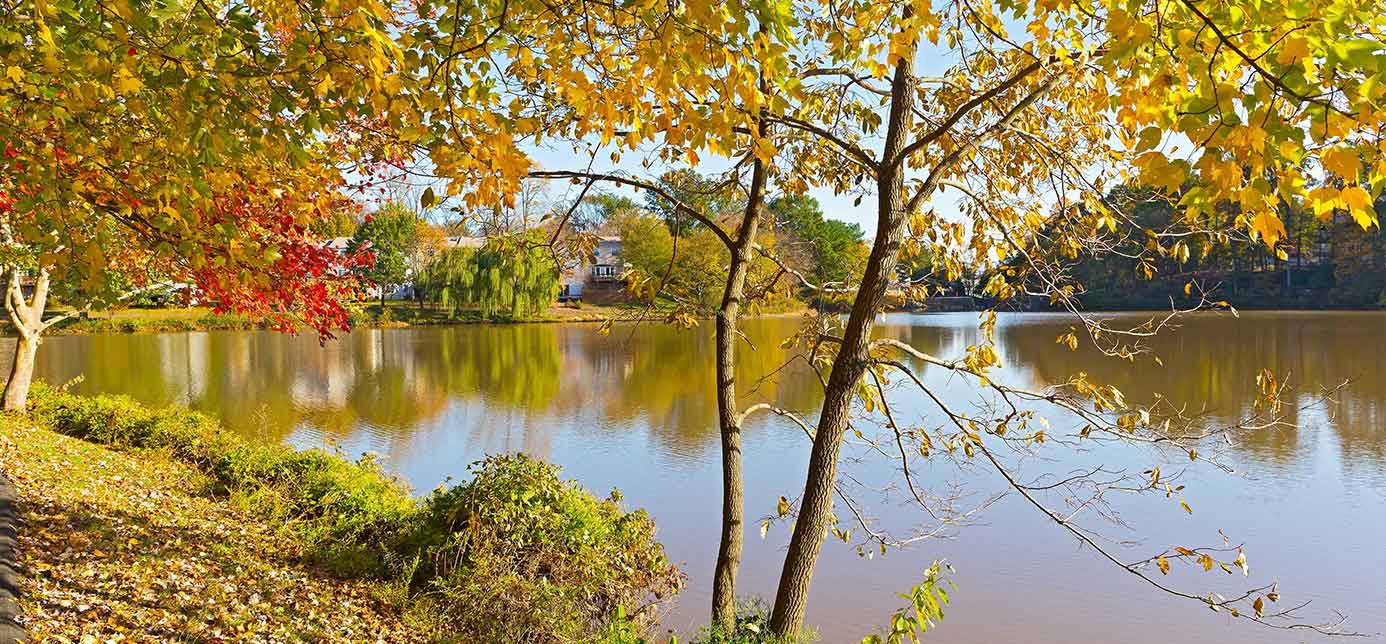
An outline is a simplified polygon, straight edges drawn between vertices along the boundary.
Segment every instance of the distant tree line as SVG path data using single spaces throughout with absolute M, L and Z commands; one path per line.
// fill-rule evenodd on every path
M 1179 226 L 1184 213 L 1174 198 L 1149 188 L 1122 186 L 1110 190 L 1105 201 L 1116 211 L 1117 243 L 1087 247 L 1071 268 L 1076 280 L 1086 286 L 1082 301 L 1091 308 L 1167 308 L 1171 298 L 1180 301 L 1197 295 L 1184 289 L 1192 281 L 1201 289 L 1213 289 L 1213 296 L 1243 307 L 1372 307 L 1386 305 L 1386 237 L 1378 225 L 1364 229 L 1347 213 L 1338 209 L 1318 215 L 1309 210 L 1282 203 L 1279 214 L 1286 232 L 1274 248 L 1245 237 L 1226 239 L 1227 233 L 1187 229 L 1184 241 L 1169 252 L 1154 252 L 1146 242 L 1145 231 Z M 1239 216 L 1236 208 L 1226 207 L 1219 213 L 1231 223 Z M 1374 203 L 1378 217 L 1386 211 L 1386 198 L 1378 198 Z

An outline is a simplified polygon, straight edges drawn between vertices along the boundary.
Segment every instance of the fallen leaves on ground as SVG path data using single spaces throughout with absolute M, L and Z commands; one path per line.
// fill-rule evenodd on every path
M 404 622 L 397 611 L 381 598 L 381 583 L 338 579 L 303 562 L 292 533 L 260 522 L 255 517 L 205 493 L 207 482 L 197 471 L 156 452 L 119 453 L 37 428 L 20 416 L 0 416 L 0 468 L 18 489 L 17 508 L 23 521 L 19 536 L 20 564 L 26 575 L 22 617 L 33 642 L 100 644 L 128 642 L 412 642 L 430 639 Z

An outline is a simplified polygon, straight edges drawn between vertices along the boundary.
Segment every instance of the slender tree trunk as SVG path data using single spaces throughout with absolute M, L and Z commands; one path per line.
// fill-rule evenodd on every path
M 18 336 L 14 358 L 3 394 L 3 409 L 7 411 L 23 411 L 27 402 L 27 395 L 31 385 L 38 347 L 41 342 L 41 333 L 46 328 L 42 320 L 49 288 L 49 277 L 46 269 L 40 270 L 35 281 L 33 297 L 26 303 L 20 283 L 20 270 L 10 266 L 5 291 L 5 308 Z
M 759 221 L 767 173 L 764 163 L 758 159 L 753 163 L 752 178 L 747 205 L 736 241 L 730 249 L 730 266 L 722 300 L 716 318 L 716 366 L 718 413 L 722 447 L 723 482 L 723 507 L 721 540 L 714 574 L 712 608 L 712 625 L 729 634 L 735 626 L 735 582 L 742 555 L 744 531 L 744 502 L 740 426 L 735 380 L 735 357 L 737 325 Z
M 837 463 L 841 443 L 847 427 L 856 386 L 868 366 L 870 338 L 876 312 L 880 309 L 905 231 L 903 218 L 885 229 L 874 246 L 846 327 L 842 345 L 832 367 L 810 457 L 803 497 L 779 583 L 771 623 L 772 632 L 782 637 L 792 637 L 798 633 L 805 617 L 808 593 L 818 556 L 831 520 Z M 893 189 L 882 193 L 879 201 L 888 212 L 898 212 L 901 204 L 901 183 L 895 178 Z
M 892 96 L 886 137 L 877 178 L 878 200 L 878 232 L 831 371 L 809 461 L 805 488 L 780 579 L 769 628 L 781 638 L 797 637 L 806 615 L 808 593 L 816 563 L 831 520 L 839 449 L 849 421 L 856 385 L 867 369 L 872 328 L 894 271 L 908 220 L 903 198 L 904 137 L 911 131 L 914 90 L 912 83 L 913 50 L 904 54 L 896 66 L 892 83 Z

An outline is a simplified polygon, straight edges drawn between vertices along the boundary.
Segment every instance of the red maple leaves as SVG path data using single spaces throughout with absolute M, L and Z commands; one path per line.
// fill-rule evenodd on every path
M 299 203 L 287 197 L 264 201 L 247 196 L 264 193 L 249 190 L 218 198 L 213 227 L 229 228 L 232 233 L 203 241 L 203 252 L 210 261 L 203 268 L 192 271 L 191 278 L 218 312 L 235 312 L 268 320 L 273 329 L 292 332 L 302 325 L 308 325 L 325 338 L 332 338 L 334 330 L 348 330 L 348 314 L 342 302 L 360 291 L 353 268 L 369 265 L 374 257 L 369 253 L 345 254 L 318 241 L 300 222 Z M 246 244 L 263 249 L 260 255 L 237 251 Z M 308 208 L 311 215 L 320 214 L 315 208 Z

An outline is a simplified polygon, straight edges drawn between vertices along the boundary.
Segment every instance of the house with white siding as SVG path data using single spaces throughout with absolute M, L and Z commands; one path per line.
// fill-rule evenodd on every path
M 622 240 L 617 236 L 600 236 L 591 261 L 580 262 L 564 270 L 558 297 L 559 301 L 570 301 L 581 300 L 586 292 L 598 291 L 607 294 L 620 289 L 622 285 L 621 277 L 625 271 L 625 263 L 621 260 Z

